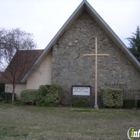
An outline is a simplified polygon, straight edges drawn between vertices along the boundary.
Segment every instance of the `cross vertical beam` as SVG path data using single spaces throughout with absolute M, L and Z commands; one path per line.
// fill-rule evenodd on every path
M 97 109 L 98 109 L 98 101 L 97 103 L 98 94 L 97 96 L 98 90 L 98 85 L 97 87 L 98 79 L 98 72 L 97 74 L 98 70 L 97 72 L 98 69 L 97 64 L 98 60 L 98 56 L 109 56 L 109 54 L 98 54 L 97 49 L 97 37 L 95 37 L 95 54 L 82 54 L 85 56 L 95 56 L 95 103 L 94 108 Z
M 98 62 L 97 58 L 98 60 L 97 53 L 98 55 L 97 48 L 97 36 L 95 39 L 95 104 L 94 108 L 97 109 L 98 109 L 97 96 L 97 79 L 98 81 L 97 76 L 97 60 Z

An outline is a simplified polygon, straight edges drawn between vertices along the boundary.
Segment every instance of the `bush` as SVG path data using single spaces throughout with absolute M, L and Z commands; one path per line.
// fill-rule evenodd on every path
M 16 106 L 18 106 L 22 105 L 22 102 L 20 101 L 14 101 L 12 104 Z
M 102 93 L 101 91 L 102 95 L 101 96 L 103 105 L 107 107 L 121 107 L 123 103 L 123 94 L 122 90 L 118 89 L 109 88 L 106 88 L 102 89 Z
M 4 92 L 5 90 L 5 84 L 4 83 L 0 83 L 0 92 Z
M 5 92 L 1 92 L 0 95 L 4 100 L 8 100 L 10 103 L 12 100 L 12 93 Z M 14 94 L 14 100 L 16 100 L 16 94 Z
M 5 99 L 0 96 L 0 102 L 3 102 L 4 100 Z
M 7 100 L 3 100 L 3 103 L 8 104 L 10 102 Z
M 127 108 L 135 108 L 135 100 L 133 99 L 127 99 L 125 100 L 124 101 L 124 107 Z
M 36 104 L 36 106 L 43 107 L 53 107 L 56 106 L 52 103 L 50 103 L 46 101 L 37 101 Z
M 39 88 L 39 94 L 37 96 L 37 102 L 36 104 L 41 102 L 42 103 L 46 104 L 50 103 L 48 104 L 58 105 L 60 103 L 62 95 L 62 89 L 60 85 L 41 85 Z
M 140 108 L 140 100 L 137 100 L 137 107 Z
M 21 102 L 24 104 L 35 104 L 38 92 L 38 90 L 34 89 L 30 89 L 26 90 L 23 90 L 20 95 L 21 99 Z
M 76 107 L 88 107 L 88 100 L 85 98 L 74 98 L 73 101 L 73 106 Z

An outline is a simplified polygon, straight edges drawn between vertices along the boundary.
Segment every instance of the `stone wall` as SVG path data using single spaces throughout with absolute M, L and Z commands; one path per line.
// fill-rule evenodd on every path
M 83 13 L 72 25 L 61 37 L 53 47 L 52 71 L 52 84 L 58 84 L 62 85 L 64 94 L 62 102 L 65 104 L 70 104 L 70 100 L 71 88 L 72 85 L 91 85 L 93 89 L 92 90 L 94 95 L 94 70 L 95 66 L 94 61 L 94 57 L 84 57 L 83 54 L 90 53 L 95 53 L 94 46 L 95 41 L 93 37 L 98 37 L 98 53 L 109 54 L 109 57 L 98 57 L 98 91 L 105 86 L 105 83 L 127 83 L 129 88 L 139 88 L 140 84 L 140 73 L 135 67 L 128 59 L 125 55 L 112 41 L 109 37 L 87 13 Z

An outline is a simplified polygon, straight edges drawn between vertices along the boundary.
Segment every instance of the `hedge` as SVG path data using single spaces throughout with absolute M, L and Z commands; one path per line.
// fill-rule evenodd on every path
M 88 99 L 86 98 L 74 98 L 73 101 L 73 106 L 76 107 L 88 107 Z
M 60 104 L 61 99 L 62 95 L 62 89 L 60 85 L 55 85 L 55 84 L 53 85 L 41 85 L 39 88 L 39 94 L 37 96 L 37 104 L 42 103 L 42 105 L 44 101 L 45 103 L 43 104 L 49 104 L 47 105 L 51 104 L 56 105 Z
M 137 107 L 140 108 L 140 100 L 137 100 Z
M 110 88 L 103 88 L 101 93 L 101 97 L 103 105 L 103 106 L 108 107 L 121 107 L 123 104 L 123 94 L 122 90 L 118 89 Z
M 52 103 L 50 103 L 46 101 L 36 101 L 36 106 L 45 107 L 53 107 L 56 106 Z
M 10 102 L 12 102 L 12 93 L 6 92 L 1 92 L 0 95 L 1 99 L 0 100 L 6 100 Z M 14 94 L 14 100 L 16 100 L 16 94 Z
M 124 102 L 124 108 L 135 108 L 135 99 L 125 99 Z
M 0 83 L 0 92 L 4 92 L 5 90 L 5 84 L 4 83 Z
M 24 104 L 35 104 L 38 92 L 38 90 L 36 89 L 30 89 L 26 90 L 23 90 L 20 95 L 21 99 L 21 102 Z
M 137 100 L 133 99 L 125 99 L 124 102 L 123 107 L 126 108 L 137 108 L 135 107 L 140 108 L 140 99 Z

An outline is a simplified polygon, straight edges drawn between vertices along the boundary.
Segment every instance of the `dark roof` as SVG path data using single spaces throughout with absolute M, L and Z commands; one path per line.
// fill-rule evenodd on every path
M 0 72 L 0 81 L 1 83 L 1 79 L 3 72 Z
M 0 77 L 3 73 L 4 72 L 0 72 Z
M 20 83 L 21 80 L 23 76 L 27 73 L 30 68 L 38 58 L 41 54 L 44 51 L 42 50 L 21 50 L 17 51 L 10 63 L 3 74 L 2 75 L 1 81 L 0 82 L 3 83 L 11 83 L 15 80 L 16 83 Z M 15 78 L 14 80 L 13 78 L 15 74 Z
M 95 10 L 86 0 L 83 0 L 81 3 L 69 18 L 64 24 L 54 37 L 47 46 L 44 50 L 42 54 L 38 58 L 34 64 L 30 69 L 25 75 L 22 79 L 21 82 L 25 82 L 30 74 L 33 70 L 36 65 L 42 61 L 49 52 L 53 46 L 57 41 L 63 34 L 72 24 L 81 14 L 82 13 L 85 11 L 96 21 L 107 34 L 122 51 L 135 66 L 140 70 L 140 63 L 138 61 L 127 48 L 125 45 L 115 33 L 109 26 Z

